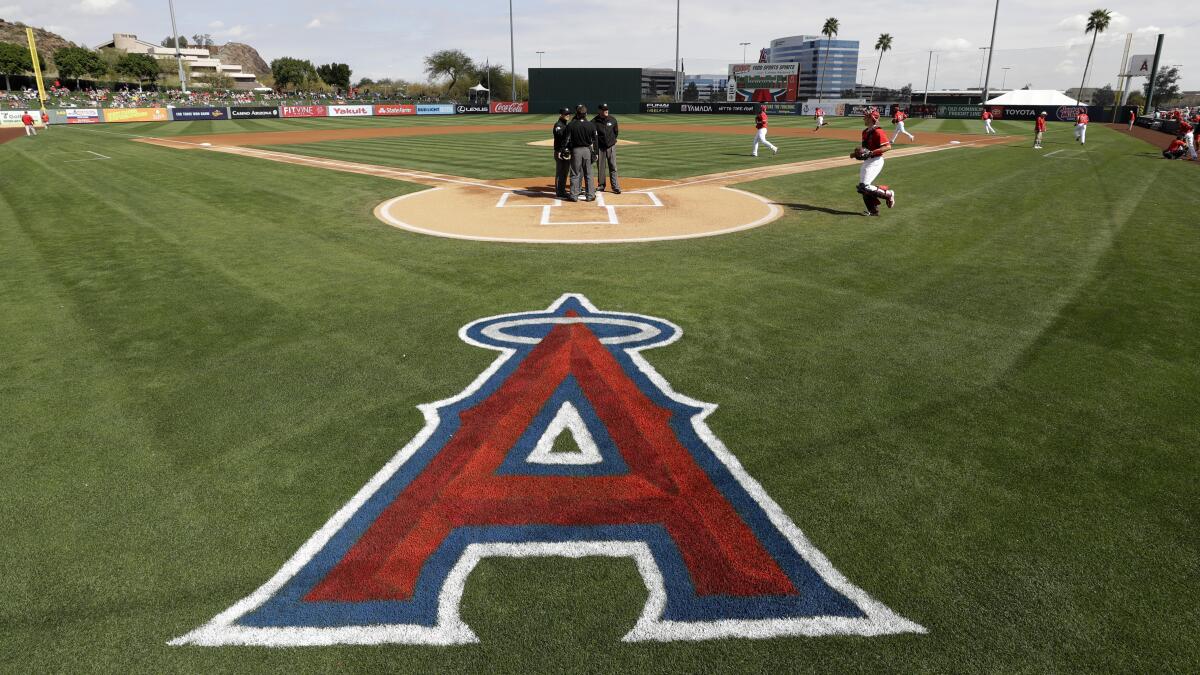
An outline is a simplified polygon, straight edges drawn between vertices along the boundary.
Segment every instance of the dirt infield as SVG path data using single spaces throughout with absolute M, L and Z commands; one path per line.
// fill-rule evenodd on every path
M 0 128 L 0 144 L 8 142 L 25 135 L 24 128 L 22 127 L 6 127 L 4 128 Z
M 172 137 L 178 142 L 195 144 L 208 143 L 214 146 L 261 146 L 303 144 L 343 140 L 395 137 L 412 137 L 469 134 L 488 134 L 537 131 L 549 134 L 546 125 L 521 124 L 500 126 L 460 125 L 429 127 L 373 127 L 199 135 Z M 668 125 L 626 124 L 621 127 L 627 131 L 669 133 L 739 135 L 752 139 L 754 132 L 752 124 L 744 126 Z M 831 138 L 858 142 L 862 133 L 856 129 L 824 129 L 820 131 L 804 128 L 774 128 L 770 130 L 770 137 Z M 975 142 L 975 136 L 959 134 L 927 133 L 918 135 L 913 145 L 942 145 L 954 141 Z
M 853 159 L 837 157 L 724 172 L 674 181 L 626 178 L 622 182 L 625 193 L 618 195 L 599 193 L 596 202 L 568 203 L 553 197 L 553 179 L 537 178 L 486 181 L 422 171 L 306 156 L 260 148 L 215 143 L 205 137 L 177 138 L 139 138 L 140 142 L 178 149 L 203 150 L 311 167 L 413 182 L 435 188 L 390 199 L 375 208 L 376 217 L 394 227 L 428 235 L 482 241 L 533 243 L 617 243 L 674 240 L 731 233 L 762 226 L 782 216 L 783 209 L 764 198 L 730 187 L 737 183 L 858 164 Z M 920 154 L 1009 142 L 1013 137 L 992 137 L 967 142 L 897 148 L 888 154 L 889 160 Z
M 1136 125 L 1130 130 L 1127 124 L 1106 124 L 1107 127 L 1123 134 L 1129 135 L 1144 141 L 1155 146 L 1161 150 L 1166 148 L 1175 137 L 1174 135 L 1164 132 L 1137 126 Z

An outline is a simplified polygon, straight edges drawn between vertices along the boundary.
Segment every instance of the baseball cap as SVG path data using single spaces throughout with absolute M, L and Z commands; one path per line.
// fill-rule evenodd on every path
M 559 113 L 561 115 L 569 115 L 571 111 L 570 110 L 569 108 L 563 107 L 564 108 L 560 108 Z
M 1041 112 L 1040 112 L 1039 116 L 1047 116 L 1047 112 L 1043 111 Z
M 599 110 L 608 110 L 609 108 L 608 104 L 606 103 L 600 103 L 598 107 Z

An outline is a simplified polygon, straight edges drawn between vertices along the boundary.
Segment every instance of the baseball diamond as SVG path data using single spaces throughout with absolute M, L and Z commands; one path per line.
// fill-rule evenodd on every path
M 28 25 L 46 15 L 23 4 L 0 27 L 0 409 L 1 671 L 17 673 L 996 673 L 1193 672 L 1200 661 L 1200 509 L 1195 490 L 1200 429 L 1200 198 L 1195 190 L 1200 103 L 1184 86 L 1191 43 L 1158 34 L 1159 0 L 1111 10 L 953 6 L 933 0 L 916 22 L 900 11 L 876 38 L 879 8 L 844 6 L 827 19 L 798 4 L 765 5 L 774 36 L 728 7 L 464 2 L 451 11 L 386 11 L 354 1 L 334 8 L 170 4 L 172 32 L 144 0 L 73 5 L 63 36 Z

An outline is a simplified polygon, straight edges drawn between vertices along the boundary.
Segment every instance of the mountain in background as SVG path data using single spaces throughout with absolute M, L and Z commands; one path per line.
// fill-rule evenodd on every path
M 271 71 L 269 66 L 254 47 L 241 43 L 232 42 L 209 48 L 210 52 L 224 63 L 234 65 L 241 65 L 243 72 L 251 72 L 259 76 L 269 75 Z
M 57 50 L 64 47 L 74 47 L 79 46 L 59 35 L 34 27 L 33 29 L 38 50 L 40 55 L 47 59 Z M 14 43 L 23 46 L 27 46 L 26 25 L 19 22 L 14 23 L 0 19 L 0 42 Z

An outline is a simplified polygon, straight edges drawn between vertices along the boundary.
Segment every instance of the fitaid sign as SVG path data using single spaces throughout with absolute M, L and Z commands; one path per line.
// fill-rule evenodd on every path
M 514 102 L 494 101 L 489 104 L 490 113 L 495 114 L 523 114 L 529 112 L 529 106 L 528 102 Z
M 375 116 L 398 116 L 417 115 L 417 105 L 406 104 L 384 104 L 375 106 Z
M 333 105 L 328 107 L 328 116 L 333 117 L 360 117 L 373 116 L 374 112 L 374 106 L 370 105 Z

